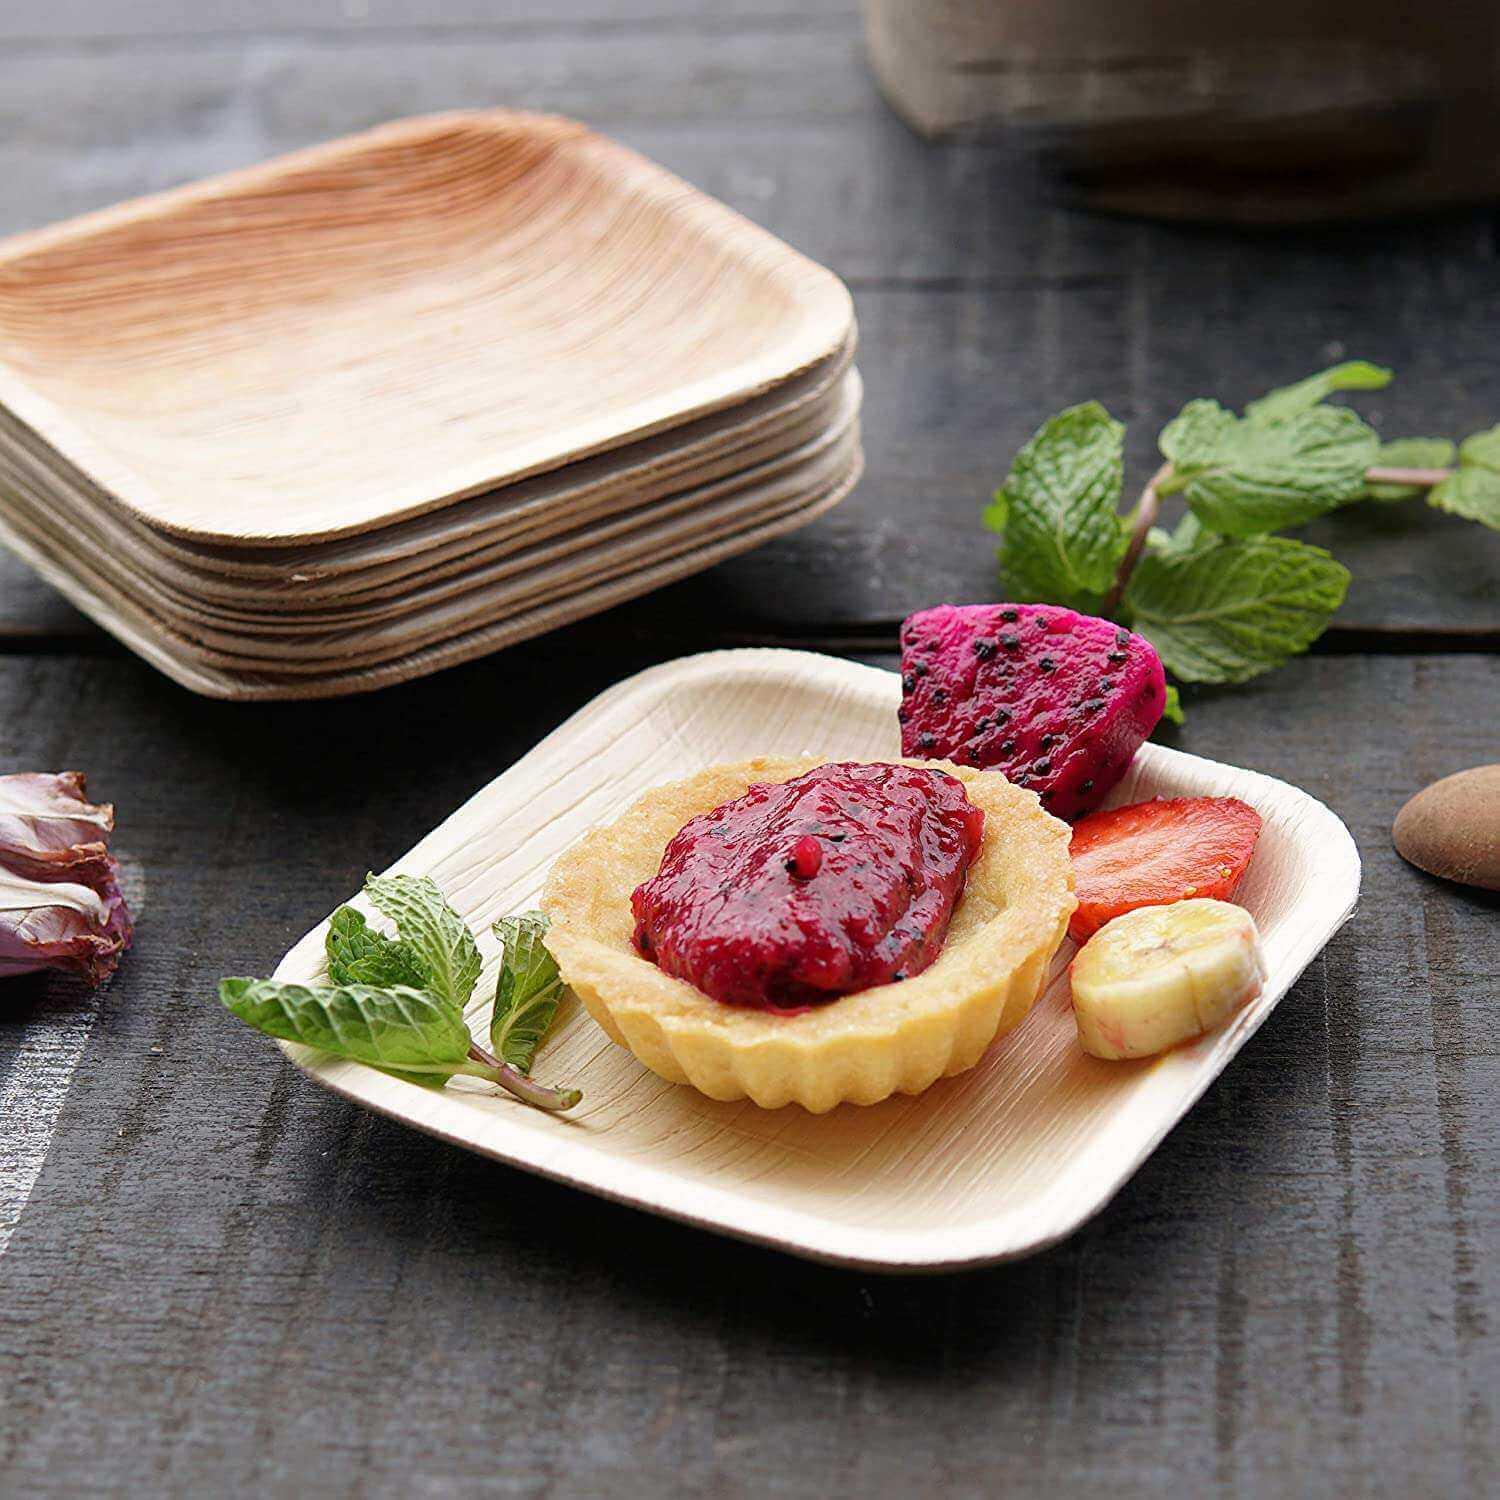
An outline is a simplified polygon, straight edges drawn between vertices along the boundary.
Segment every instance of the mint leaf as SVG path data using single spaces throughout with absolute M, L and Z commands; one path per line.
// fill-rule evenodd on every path
M 1393 371 L 1359 359 L 1339 364 L 1289 386 L 1274 389 L 1263 397 L 1248 404 L 1245 413 L 1247 420 L 1258 426 L 1268 426 L 1288 419 L 1313 408 L 1338 391 L 1382 389 L 1391 382 Z
M 1500 424 L 1485 431 L 1471 435 L 1462 442 L 1459 451 L 1459 463 L 1465 466 L 1479 466 L 1495 471 L 1500 471 Z
M 1318 406 L 1267 427 L 1238 418 L 1211 400 L 1190 402 L 1161 433 L 1160 447 L 1174 471 L 1160 492 L 1184 491 L 1188 505 L 1205 528 L 1225 535 L 1245 537 L 1303 524 L 1337 506 L 1363 497 L 1366 471 L 1373 463 L 1379 445 L 1375 434 L 1352 410 Z
M 1123 479 L 1123 428 L 1095 401 L 1069 408 L 1045 424 L 1017 455 L 1010 473 L 987 517 L 999 515 L 1005 525 L 1000 568 L 1006 597 L 1020 602 L 1047 601 L 1097 614 L 1128 544 L 1127 529 L 1117 510 Z
M 467 1063 L 470 1036 L 459 1009 L 431 993 L 409 987 L 377 988 L 369 985 L 315 986 L 272 980 L 228 978 L 219 982 L 220 1001 L 242 1021 L 269 1036 L 300 1043 L 385 1070 L 426 1076 L 421 1081 L 441 1081 L 456 1072 L 474 1071 Z
M 1181 703 L 1180 691 L 1175 684 L 1168 684 L 1166 688 L 1166 697 L 1162 717 L 1167 721 L 1177 726 L 1182 726 L 1185 722 L 1185 716 Z
M 1009 509 L 1004 490 L 995 491 L 981 516 L 982 524 L 988 529 L 1000 535 L 1004 534 L 1008 519 Z
M 503 945 L 491 1030 L 492 1049 L 496 1055 L 523 1073 L 529 1073 L 535 1050 L 554 1020 L 564 991 L 558 966 L 542 940 L 550 922 L 542 912 L 531 912 L 497 921 L 492 929 Z
M 1152 642 L 1170 672 L 1186 682 L 1240 683 L 1271 669 L 1304 650 L 1320 635 L 1345 596 L 1350 574 L 1324 550 L 1286 538 L 1256 537 L 1234 541 L 1213 537 L 1188 550 L 1147 550 L 1133 576 L 1125 595 L 1135 629 Z
M 1459 468 L 1456 473 L 1433 488 L 1428 495 L 1429 503 L 1440 509 L 1500 530 L 1500 424 L 1493 428 L 1465 439 L 1459 449 Z
M 365 917 L 355 908 L 344 906 L 333 914 L 325 940 L 328 974 L 334 986 L 357 984 L 425 988 L 429 981 L 428 970 L 412 945 L 389 937 L 368 927 Z
M 1455 446 L 1450 440 L 1418 437 L 1394 440 L 1380 444 L 1374 465 L 1383 468 L 1445 468 L 1454 462 Z M 1400 501 L 1424 494 L 1424 486 L 1383 483 L 1370 483 L 1366 489 L 1366 498 L 1386 502 Z
M 1244 424 L 1229 410 L 1208 398 L 1200 398 L 1189 402 L 1178 415 L 1162 431 L 1159 437 L 1160 451 L 1173 463 L 1175 471 L 1166 481 L 1169 493 L 1181 487 L 1181 479 L 1185 474 L 1207 468 L 1218 460 L 1223 449 L 1233 441 L 1234 435 Z
M 381 877 L 367 875 L 365 890 L 376 909 L 396 923 L 400 939 L 414 953 L 427 972 L 426 985 L 433 993 L 462 1010 L 471 996 L 482 966 L 478 948 L 467 924 L 446 901 L 440 888 L 431 878 L 400 875 Z
M 1456 474 L 1431 490 L 1428 495 L 1429 503 L 1439 509 L 1500 531 L 1500 474 L 1481 468 L 1461 468 Z

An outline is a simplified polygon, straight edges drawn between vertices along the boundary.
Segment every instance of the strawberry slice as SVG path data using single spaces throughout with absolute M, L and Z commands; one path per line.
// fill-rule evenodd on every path
M 1069 924 L 1070 935 L 1082 942 L 1112 918 L 1138 907 L 1169 904 L 1189 898 L 1232 899 L 1251 857 L 1263 823 L 1258 813 L 1241 800 L 1225 797 L 1159 799 L 1093 813 L 1074 825 L 1071 842 L 1078 906 Z

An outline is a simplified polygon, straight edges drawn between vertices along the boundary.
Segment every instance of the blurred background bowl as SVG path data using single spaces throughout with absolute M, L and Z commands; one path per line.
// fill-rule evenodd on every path
M 1051 164 L 1076 181 L 1086 200 L 1098 208 L 1172 218 L 1271 224 L 1382 215 L 1490 197 L 1500 170 L 1500 132 L 1494 102 L 1500 63 L 1500 8 L 1470 0 L 1439 0 L 1420 8 L 1394 0 L 1262 0 L 1253 6 L 1213 7 L 1186 0 L 1055 0 L 1043 7 L 1014 0 L 864 0 L 872 68 L 892 106 L 924 137 L 1028 132 Z

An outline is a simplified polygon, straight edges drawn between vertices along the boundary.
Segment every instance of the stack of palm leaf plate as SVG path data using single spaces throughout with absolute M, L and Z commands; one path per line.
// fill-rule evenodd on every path
M 403 680 L 521 641 L 697 571 L 817 517 L 845 496 L 860 473 L 855 330 L 849 294 L 835 276 L 657 166 L 568 120 L 489 111 L 412 120 L 0 243 L 0 538 L 88 614 L 160 669 L 196 692 L 237 699 L 335 696 Z

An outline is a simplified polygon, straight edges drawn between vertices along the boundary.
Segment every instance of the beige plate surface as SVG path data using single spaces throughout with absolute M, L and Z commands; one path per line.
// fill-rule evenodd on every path
M 295 1046 L 285 1050 L 312 1078 L 346 1097 L 482 1154 L 657 1213 L 820 1260 L 888 1271 L 953 1269 L 1027 1255 L 1065 1236 L 1102 1208 L 1251 1036 L 1353 908 L 1359 887 L 1359 857 L 1343 823 L 1306 793 L 1267 777 L 1148 744 L 1113 800 L 1168 794 L 1232 794 L 1253 803 L 1266 826 L 1240 896 L 1262 930 L 1270 978 L 1261 997 L 1217 1033 L 1152 1063 L 1108 1064 L 1085 1057 L 1076 1042 L 1060 953 L 1054 981 L 1020 1029 L 997 1042 L 978 1067 L 916 1096 L 812 1118 L 795 1106 L 769 1113 L 747 1103 L 719 1104 L 649 1073 L 571 1004 L 537 1059 L 538 1078 L 582 1087 L 585 1101 L 569 1118 L 540 1114 L 467 1080 L 434 1092 Z M 690 657 L 643 672 L 603 694 L 447 819 L 392 868 L 432 875 L 479 934 L 486 961 L 470 1023 L 481 1036 L 495 973 L 494 919 L 534 905 L 550 863 L 587 828 L 612 820 L 643 790 L 710 764 L 764 753 L 865 758 L 898 754 L 896 675 L 808 652 L 749 650 Z M 295 946 L 277 969 L 281 978 L 311 979 L 321 972 L 322 925 Z
M 168 532 L 222 544 L 278 546 L 375 528 L 751 400 L 835 353 L 852 334 L 852 302 L 838 278 L 651 162 L 571 121 L 496 110 L 409 120 L 0 244 L 0 402 L 130 511 Z
M 771 482 L 784 484 L 810 472 L 823 455 L 855 431 L 859 402 L 858 376 L 851 374 L 840 388 L 840 402 L 796 442 L 729 474 L 662 495 L 643 492 L 639 503 L 603 516 L 574 517 L 578 524 L 492 545 L 479 537 L 427 568 L 421 555 L 408 559 L 403 576 L 387 576 L 376 586 L 330 597 L 314 582 L 285 585 L 235 583 L 243 597 L 264 607 L 227 606 L 220 595 L 201 595 L 205 579 L 140 549 L 101 511 L 77 507 L 0 445 L 0 508 L 83 559 L 95 570 L 137 592 L 147 607 L 192 634 L 192 627 L 271 636 L 325 634 L 398 616 L 507 578 L 535 588 L 549 569 L 553 574 L 597 551 L 618 558 L 625 543 L 649 552 L 651 534 L 671 525 L 675 534 L 722 532 L 725 508 L 748 512 L 759 501 L 772 504 Z

